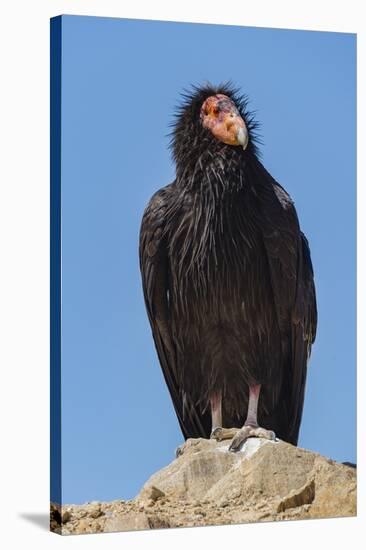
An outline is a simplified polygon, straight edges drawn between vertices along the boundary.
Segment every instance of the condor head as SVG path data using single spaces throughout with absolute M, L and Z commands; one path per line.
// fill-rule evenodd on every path
M 202 104 L 200 112 L 200 118 L 203 126 L 212 132 L 213 136 L 224 143 L 230 145 L 241 145 L 245 151 L 248 144 L 249 138 L 247 127 L 234 102 L 226 95 L 218 93 L 207 98 Z

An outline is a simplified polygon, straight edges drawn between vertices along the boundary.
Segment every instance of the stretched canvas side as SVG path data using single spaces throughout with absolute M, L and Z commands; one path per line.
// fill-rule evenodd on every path
M 51 18 L 50 35 L 50 89 L 51 93 L 50 120 L 51 143 L 50 150 L 50 288 L 50 502 L 51 506 L 50 530 L 61 534 L 62 477 L 61 472 L 61 64 L 62 34 L 62 16 Z

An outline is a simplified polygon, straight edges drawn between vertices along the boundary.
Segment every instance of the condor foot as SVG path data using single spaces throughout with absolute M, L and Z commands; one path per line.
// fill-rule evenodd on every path
M 221 441 L 227 439 L 231 439 L 241 430 L 238 428 L 226 428 L 218 427 L 214 429 L 213 429 L 210 436 L 210 439 L 214 439 L 217 441 Z
M 276 439 L 275 433 L 273 431 L 269 430 L 259 427 L 245 426 L 239 430 L 234 437 L 229 447 L 229 451 L 236 452 L 240 450 L 245 442 L 248 438 L 253 437 L 264 438 L 272 441 Z

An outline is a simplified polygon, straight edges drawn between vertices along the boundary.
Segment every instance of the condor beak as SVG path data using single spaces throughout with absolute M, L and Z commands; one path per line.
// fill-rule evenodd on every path
M 245 150 L 248 144 L 249 138 L 248 130 L 244 120 L 240 115 L 236 107 L 230 104 L 231 105 L 222 107 L 218 112 L 210 112 L 206 115 L 204 110 L 202 115 L 201 113 L 201 118 L 203 126 L 212 132 L 215 138 L 228 145 L 240 146 Z
M 236 138 L 237 138 L 237 140 L 238 144 L 242 146 L 244 150 L 245 150 L 248 144 L 249 137 L 248 134 L 246 127 L 240 127 L 238 130 Z

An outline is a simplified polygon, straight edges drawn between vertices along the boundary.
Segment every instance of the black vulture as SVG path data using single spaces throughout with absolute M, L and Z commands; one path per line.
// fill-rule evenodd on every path
M 176 168 L 175 181 L 155 192 L 144 211 L 140 233 L 140 265 L 145 303 L 159 360 L 184 438 L 232 439 L 229 449 L 236 452 L 248 437 L 279 438 L 296 446 L 302 416 L 308 360 L 316 332 L 317 312 L 313 271 L 308 242 L 301 230 L 293 202 L 285 190 L 262 165 L 258 151 L 257 123 L 248 109 L 248 98 L 229 82 L 216 86 L 205 84 L 185 92 L 173 126 L 171 146 Z

